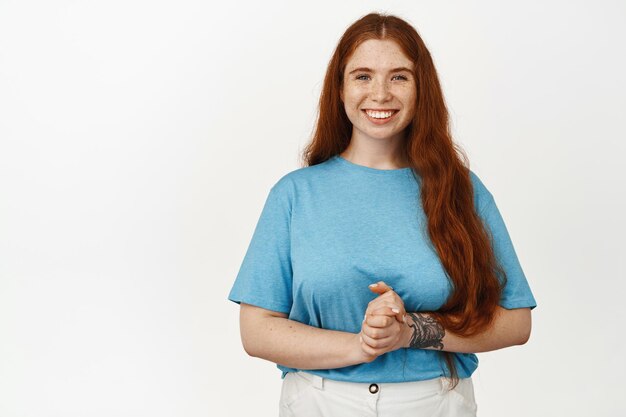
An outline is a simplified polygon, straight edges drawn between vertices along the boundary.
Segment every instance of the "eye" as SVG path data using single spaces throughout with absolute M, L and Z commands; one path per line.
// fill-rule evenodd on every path
M 404 80 L 405 81 L 409 79 L 405 76 L 403 75 L 395 75 L 397 76 L 393 76 L 395 77 L 393 78 L 398 77 Z
M 361 80 L 362 78 L 363 77 L 369 77 L 369 76 L 365 74 L 363 74 L 356 76 L 356 78 L 354 79 Z

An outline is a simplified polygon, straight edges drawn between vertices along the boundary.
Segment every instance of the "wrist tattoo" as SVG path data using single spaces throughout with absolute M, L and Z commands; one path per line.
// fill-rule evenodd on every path
M 412 318 L 413 324 L 406 322 L 412 329 L 412 333 L 409 345 L 410 348 L 424 348 L 433 347 L 442 351 L 443 347 L 442 340 L 445 334 L 444 328 L 435 319 L 428 315 L 419 313 L 407 312 L 408 315 Z

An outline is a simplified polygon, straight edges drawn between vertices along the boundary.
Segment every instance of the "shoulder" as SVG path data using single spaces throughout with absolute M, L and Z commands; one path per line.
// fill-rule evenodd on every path
M 332 177 L 333 173 L 333 165 L 331 159 L 316 165 L 298 168 L 291 171 L 281 176 L 271 188 L 271 193 L 274 193 L 294 198 L 297 192 L 301 192 L 307 189 L 313 184 L 323 181 L 327 177 Z
M 474 172 L 470 168 L 469 173 L 474 193 L 474 198 L 475 206 L 478 212 L 482 212 L 485 207 L 489 204 L 494 201 L 494 197 L 485 184 L 481 178 Z

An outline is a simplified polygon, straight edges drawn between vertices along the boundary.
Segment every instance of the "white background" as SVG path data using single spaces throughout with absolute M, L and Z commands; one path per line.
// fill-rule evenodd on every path
M 226 299 L 270 187 L 283 175 L 300 166 L 299 154 L 312 132 L 323 74 L 338 39 L 350 23 L 372 10 L 394 13 L 414 24 L 429 47 L 441 78 L 457 142 L 467 151 L 473 169 L 494 194 L 539 306 L 533 311 L 533 333 L 527 345 L 481 354 L 474 381 L 480 416 L 612 416 L 624 414 L 624 314 L 626 206 L 624 165 L 626 92 L 624 47 L 626 6 L 621 1 L 407 1 L 251 2 L 163 1 L 0 1 L 0 417 L 81 416 L 276 416 L 281 380 L 275 364 L 245 355 L 239 336 L 238 306 Z

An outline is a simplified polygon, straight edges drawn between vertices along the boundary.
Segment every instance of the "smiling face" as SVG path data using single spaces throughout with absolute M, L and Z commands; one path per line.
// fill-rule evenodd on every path
M 417 96 L 413 62 L 403 52 L 395 41 L 370 39 L 360 44 L 349 58 L 345 69 L 341 97 L 347 115 L 353 126 L 352 140 L 400 140 L 405 134 L 405 129 L 414 117 L 416 97 Z

